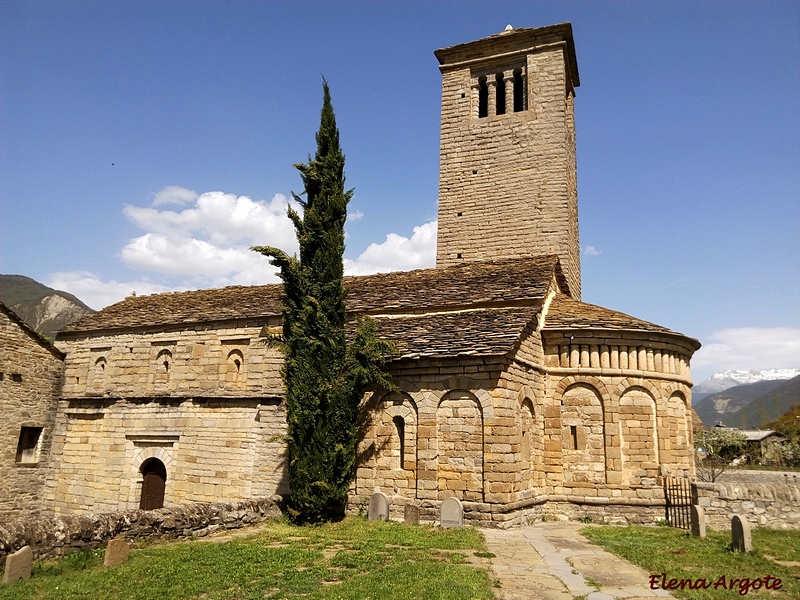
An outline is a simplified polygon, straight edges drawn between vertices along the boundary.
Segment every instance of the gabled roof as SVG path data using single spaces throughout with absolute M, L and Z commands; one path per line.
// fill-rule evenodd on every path
M 600 329 L 626 331 L 637 331 L 669 334 L 683 337 L 688 340 L 699 348 L 700 344 L 697 340 L 690 338 L 666 328 L 631 316 L 624 313 L 604 308 L 599 306 L 577 301 L 568 296 L 561 294 L 557 294 L 550 303 L 544 319 L 543 331 L 554 330 L 579 330 Z
M 0 301 L 0 311 L 4 314 L 14 323 L 30 338 L 36 343 L 48 351 L 59 360 L 64 360 L 65 354 L 46 339 L 39 334 L 28 325 L 12 310 Z
M 562 291 L 568 289 L 556 255 L 474 262 L 441 269 L 430 269 L 345 278 L 347 311 L 352 315 L 404 315 L 443 312 L 465 309 L 535 306 L 540 306 L 556 278 Z M 71 333 L 144 328 L 218 321 L 260 319 L 281 314 L 282 283 L 259 286 L 242 286 L 131 297 L 84 318 L 65 328 L 59 338 L 67 337 Z M 463 323 L 471 322 L 466 328 L 480 327 L 481 318 L 473 314 L 471 318 L 461 317 Z M 398 334 L 403 327 L 399 321 L 384 327 Z M 416 321 L 409 321 L 408 328 L 418 330 L 421 322 L 418 316 Z

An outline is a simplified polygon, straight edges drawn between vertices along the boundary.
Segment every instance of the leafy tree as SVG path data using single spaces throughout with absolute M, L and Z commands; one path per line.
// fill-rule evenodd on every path
M 309 157 L 308 163 L 295 165 L 300 172 L 304 187 L 305 200 L 293 193 L 294 198 L 303 209 L 303 215 L 289 207 L 288 215 L 294 225 L 300 248 L 300 256 L 289 256 L 278 248 L 261 246 L 252 249 L 271 258 L 271 263 L 279 268 L 285 294 L 282 312 L 283 322 L 282 337 L 272 340 L 280 345 L 285 355 L 282 375 L 286 389 L 290 488 L 289 513 L 295 522 L 318 522 L 337 518 L 343 514 L 348 490 L 355 470 L 359 406 L 369 384 L 393 388 L 383 370 L 386 360 L 394 351 L 393 345 L 379 338 L 374 322 L 368 318 L 358 320 L 352 342 L 348 345 L 345 333 L 345 292 L 343 280 L 344 226 L 352 190 L 345 191 L 344 156 L 339 145 L 339 136 L 327 82 L 323 80 L 323 101 L 320 126 L 316 135 L 317 149 L 314 158 Z
M 709 429 L 695 431 L 694 440 L 697 476 L 700 480 L 713 482 L 723 473 L 732 459 L 736 457 L 745 446 L 746 438 L 744 434 L 738 430 L 720 427 L 713 427 Z

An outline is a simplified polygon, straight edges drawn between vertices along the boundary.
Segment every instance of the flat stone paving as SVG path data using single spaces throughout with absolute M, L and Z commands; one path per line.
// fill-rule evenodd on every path
M 507 530 L 483 529 L 488 550 L 496 556 L 490 560 L 492 575 L 501 584 L 496 593 L 499 600 L 570 600 L 581 596 L 589 600 L 605 600 L 624 599 L 631 600 L 672 597 L 667 591 L 649 589 L 649 573 L 591 543 L 577 532 L 586 525 L 567 522 L 546 522 Z

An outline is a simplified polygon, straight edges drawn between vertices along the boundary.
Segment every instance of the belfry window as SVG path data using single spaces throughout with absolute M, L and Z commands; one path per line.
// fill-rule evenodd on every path
M 488 116 L 488 86 L 486 76 L 481 76 L 478 81 L 478 117 L 483 118 Z
M 496 108 L 496 114 L 501 115 L 505 114 L 506 93 L 503 73 L 497 73 L 495 77 L 495 86 Z

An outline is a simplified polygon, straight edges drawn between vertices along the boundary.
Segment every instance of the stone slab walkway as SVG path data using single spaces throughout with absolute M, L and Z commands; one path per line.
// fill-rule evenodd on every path
M 567 522 L 545 522 L 520 528 L 504 530 L 483 529 L 488 549 L 495 557 L 491 559 L 492 576 L 499 581 L 497 596 L 500 600 L 570 600 L 584 597 L 588 600 L 612 600 L 617 599 L 636 600 L 671 596 L 667 591 L 649 589 L 649 573 L 592 544 L 577 531 L 585 525 Z

